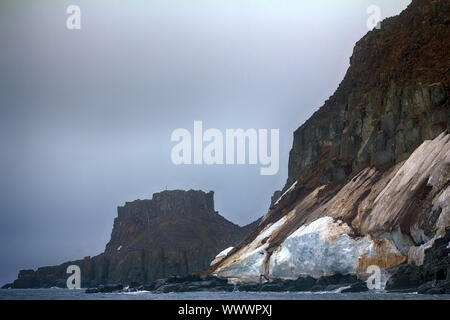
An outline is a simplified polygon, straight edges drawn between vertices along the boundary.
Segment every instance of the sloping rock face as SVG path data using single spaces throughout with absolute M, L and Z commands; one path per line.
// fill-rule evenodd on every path
M 281 218 L 275 219 L 271 210 L 255 232 L 234 249 L 211 270 L 214 274 L 241 282 L 258 282 L 262 274 L 266 279 L 296 279 L 301 276 L 308 275 L 316 278 L 338 274 L 356 274 L 363 277 L 368 267 L 374 265 L 384 269 L 408 262 L 420 265 L 424 262 L 426 248 L 430 248 L 437 239 L 445 235 L 445 228 L 450 226 L 450 134 L 443 133 L 431 141 L 426 141 L 405 161 L 399 163 L 388 171 L 382 172 L 373 167 L 365 168 L 342 187 L 337 188 L 324 185 L 300 200 L 293 203 Z
M 219 215 L 214 209 L 213 192 L 206 193 L 192 190 L 188 191 L 174 190 L 154 194 L 152 200 L 136 200 L 118 208 L 118 217 L 115 219 L 110 241 L 106 246 L 105 252 L 95 257 L 68 262 L 58 266 L 44 267 L 35 270 L 21 270 L 18 279 L 13 283 L 12 288 L 29 288 L 58 286 L 65 287 L 68 275 L 66 271 L 68 266 L 74 264 L 81 268 L 81 285 L 86 288 L 105 284 L 123 284 L 138 283 L 145 284 L 157 279 L 177 275 L 185 275 L 205 269 L 218 252 L 239 242 L 256 226 L 257 222 L 243 227 L 234 224 Z
M 273 197 L 270 209 L 257 229 L 220 261 L 206 271 L 238 281 L 258 281 L 262 275 L 267 278 L 295 279 L 303 275 L 318 277 L 336 274 L 356 274 L 364 278 L 367 266 L 376 265 L 383 269 L 406 263 L 421 265 L 425 259 L 425 250 L 431 247 L 436 239 L 442 237 L 450 223 L 449 203 L 450 159 L 449 110 L 450 30 L 450 2 L 416 0 L 398 16 L 383 21 L 380 30 L 372 30 L 356 44 L 346 76 L 333 96 L 304 124 L 294 134 L 294 141 L 289 160 L 289 176 L 285 187 Z

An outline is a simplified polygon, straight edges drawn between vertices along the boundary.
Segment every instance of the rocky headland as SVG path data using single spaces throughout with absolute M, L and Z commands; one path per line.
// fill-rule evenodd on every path
M 148 284 L 157 279 L 172 276 L 183 276 L 206 269 L 217 254 L 224 249 L 237 244 L 256 226 L 257 222 L 243 227 L 233 224 L 217 213 L 214 208 L 214 192 L 172 190 L 154 194 L 152 200 L 136 200 L 118 208 L 118 215 L 115 219 L 111 238 L 102 254 L 80 260 L 70 261 L 57 266 L 42 267 L 35 270 L 20 270 L 18 279 L 5 287 L 20 288 L 66 287 L 66 281 L 69 276 L 66 272 L 68 265 L 78 265 L 81 270 L 81 287 L 117 284 L 128 285 L 134 283 Z

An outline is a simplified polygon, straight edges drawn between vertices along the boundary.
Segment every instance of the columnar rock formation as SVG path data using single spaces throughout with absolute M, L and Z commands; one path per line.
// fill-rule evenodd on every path
M 369 264 L 387 268 L 408 262 L 420 265 L 424 262 L 424 250 L 432 246 L 434 240 L 444 234 L 445 227 L 450 225 L 450 138 L 449 131 L 450 73 L 450 5 L 449 1 L 413 0 L 409 7 L 398 16 L 384 20 L 380 29 L 371 31 L 356 44 L 346 76 L 332 97 L 294 133 L 294 141 L 289 160 L 289 174 L 286 185 L 272 200 L 271 208 L 255 231 L 207 271 L 239 281 L 258 281 L 260 277 L 294 279 L 301 275 L 317 277 L 340 273 L 363 275 Z
M 105 252 L 92 258 L 88 257 L 82 260 L 67 262 L 59 266 L 43 267 L 36 271 L 30 270 L 22 270 L 12 286 L 18 288 L 65 286 L 68 275 L 66 272 L 67 266 L 74 264 L 80 266 L 82 279 L 81 283 L 83 287 L 95 286 L 102 284 L 120 283 L 126 285 L 134 282 L 143 283 L 149 283 L 156 279 L 176 275 L 185 275 L 205 269 L 218 252 L 237 243 L 256 226 L 256 223 L 241 227 L 230 222 L 218 214 L 214 209 L 213 192 L 206 193 L 192 190 L 188 191 L 174 190 L 154 194 L 152 200 L 138 200 L 126 203 L 123 207 L 118 207 L 118 216 L 115 220 L 110 242 L 106 246 Z
M 371 31 L 356 43 L 347 73 L 336 91 L 315 114 L 294 132 L 294 140 L 289 160 L 289 174 L 285 189 L 297 181 L 312 190 L 319 185 L 334 182 L 344 183 L 351 174 L 371 165 L 379 167 L 389 167 L 405 159 L 425 140 L 432 139 L 449 127 L 448 107 L 450 68 L 449 58 L 450 46 L 450 30 L 448 26 L 450 17 L 450 5 L 448 1 L 414 0 L 400 15 L 382 21 L 381 28 Z

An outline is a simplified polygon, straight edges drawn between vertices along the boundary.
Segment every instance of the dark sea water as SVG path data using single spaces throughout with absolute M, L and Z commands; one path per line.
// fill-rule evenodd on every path
M 332 292 L 314 293 L 284 292 L 280 293 L 276 292 L 199 292 L 177 293 L 157 294 L 149 292 L 119 293 L 108 293 L 86 294 L 84 289 L 77 290 L 59 289 L 0 289 L 0 300 L 450 300 L 450 295 L 421 295 L 413 293 L 386 293 L 382 292 L 376 293 L 338 293 Z

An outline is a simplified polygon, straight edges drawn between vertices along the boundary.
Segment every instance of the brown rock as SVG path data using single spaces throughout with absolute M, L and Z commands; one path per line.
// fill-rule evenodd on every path
M 21 271 L 18 278 L 13 284 L 14 288 L 65 286 L 67 266 L 77 264 L 81 270 L 81 287 L 93 287 L 101 285 L 140 283 L 149 283 L 156 279 L 177 275 L 186 275 L 206 269 L 217 253 L 228 247 L 235 245 L 256 226 L 258 222 L 241 227 L 228 221 L 214 210 L 213 192 L 173 190 L 154 194 L 152 200 L 136 200 L 118 208 L 118 217 L 115 219 L 111 239 L 106 246 L 105 252 L 95 257 L 68 262 L 58 266 L 42 267 L 36 271 L 30 270 Z

